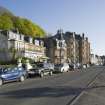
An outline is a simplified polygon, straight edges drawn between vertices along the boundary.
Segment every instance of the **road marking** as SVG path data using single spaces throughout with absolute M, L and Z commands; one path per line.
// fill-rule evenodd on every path
M 84 93 L 85 92 L 81 92 L 78 96 L 74 97 L 74 98 L 72 102 L 67 104 L 68 105 L 74 105 L 74 103 L 76 103 L 79 99 Z
M 80 98 L 81 97 L 85 94 L 90 95 L 94 97 L 100 98 L 101 100 L 105 101 L 105 98 L 101 97 L 103 96 L 98 96 L 98 95 L 93 93 L 89 93 L 85 91 L 82 91 L 75 99 L 72 103 L 66 105 L 74 105 Z

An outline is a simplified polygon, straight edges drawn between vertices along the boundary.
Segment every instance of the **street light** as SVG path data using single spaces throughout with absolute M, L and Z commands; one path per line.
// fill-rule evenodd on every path
M 62 62 L 62 43 L 63 35 L 62 37 L 63 30 L 60 29 L 60 38 L 59 42 L 60 50 L 60 65 Z
M 60 65 L 62 63 L 62 59 L 63 53 L 62 54 L 63 48 L 63 31 L 64 30 L 60 29 L 60 38 L 59 42 L 60 52 Z
M 75 32 L 73 32 L 73 38 L 74 50 L 73 48 L 74 52 L 74 55 L 73 53 L 74 62 L 73 60 L 74 64 L 74 66 L 73 64 L 75 70 L 76 67 L 75 62 L 76 64 L 75 59 L 76 59 L 76 55 L 75 52 L 76 54 L 75 47 L 76 47 L 75 42 Z

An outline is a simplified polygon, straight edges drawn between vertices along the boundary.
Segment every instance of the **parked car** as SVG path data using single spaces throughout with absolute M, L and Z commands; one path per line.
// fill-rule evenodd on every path
M 0 69 L 0 85 L 1 85 L 6 82 L 9 82 L 18 80 L 22 82 L 23 81 L 24 81 L 27 76 L 27 71 L 25 70 L 21 67 L 14 67 L 12 68 L 8 68 Z
M 43 76 L 48 74 L 51 75 L 52 75 L 54 67 L 50 64 L 48 63 L 40 63 L 36 65 L 34 65 L 32 69 L 28 70 L 28 75 L 30 76 L 35 75 L 39 75 L 40 77 L 44 77 Z
M 74 70 L 74 65 L 73 64 L 69 64 L 69 70 L 71 70 L 69 71 Z
M 87 65 L 85 64 L 82 65 L 83 68 L 87 68 Z
M 53 71 L 54 71 L 54 64 L 52 63 L 47 63 L 49 69 Z
M 57 72 L 68 72 L 69 71 L 69 67 L 68 63 L 63 63 L 65 64 L 56 64 L 55 67 L 54 71 Z

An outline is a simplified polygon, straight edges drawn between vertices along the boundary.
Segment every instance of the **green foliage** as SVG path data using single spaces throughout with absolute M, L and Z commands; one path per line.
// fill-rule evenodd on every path
M 10 16 L 9 16 L 5 14 L 4 14 L 0 16 L 0 29 L 5 30 L 9 30 L 13 29 L 13 23 Z
M 36 26 L 36 31 L 37 29 L 36 36 L 45 37 L 42 35 L 45 35 L 45 31 L 40 27 L 37 25 Z
M 42 28 L 31 21 L 27 19 L 23 18 L 17 17 L 9 13 L 5 12 L 4 13 L 0 15 L 0 29 L 5 30 L 9 30 L 16 29 L 17 30 L 18 28 L 19 33 L 30 36 L 35 37 L 44 37 L 45 36 L 45 32 Z
M 13 21 L 15 29 L 18 29 L 20 33 L 27 35 L 31 35 L 33 37 L 44 37 L 45 33 L 43 29 L 42 29 L 37 25 L 31 22 L 30 20 L 18 17 L 14 17 L 16 18 L 13 18 Z
M 33 64 L 35 61 L 33 59 L 25 57 L 21 57 L 23 58 L 18 58 L 15 60 L 19 61 L 17 60 L 21 59 L 21 61 L 24 65 L 26 62 L 26 60 L 29 60 L 29 63 Z
M 18 29 L 20 33 L 27 35 L 31 35 L 33 37 L 44 37 L 45 33 L 43 29 L 42 29 L 37 25 L 31 22 L 30 20 L 18 17 L 15 17 L 13 20 L 14 25 L 15 29 Z
M 17 29 L 18 29 L 18 31 L 22 34 L 23 34 L 27 35 L 27 33 L 26 29 L 24 25 L 24 21 L 20 18 L 18 17 L 14 17 L 13 20 L 14 28 Z

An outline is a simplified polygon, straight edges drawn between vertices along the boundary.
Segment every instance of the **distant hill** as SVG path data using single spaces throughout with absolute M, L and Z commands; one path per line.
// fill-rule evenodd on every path
M 12 15 L 14 14 L 7 9 L 1 6 L 0 7 L 0 15 L 4 14 L 5 13 Z
M 45 31 L 38 25 L 34 23 L 30 20 L 25 18 L 23 18 L 16 16 L 11 12 L 7 9 L 3 7 L 0 7 L 0 29 L 5 30 L 18 30 L 19 32 L 19 33 L 30 36 L 35 37 L 45 37 Z

